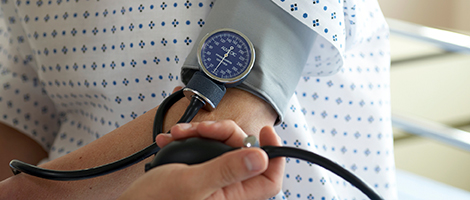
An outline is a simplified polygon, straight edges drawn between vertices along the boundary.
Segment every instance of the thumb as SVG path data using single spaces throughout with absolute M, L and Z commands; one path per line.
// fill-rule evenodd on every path
M 247 148 L 226 153 L 216 158 L 198 166 L 200 174 L 202 174 L 202 180 L 200 185 L 202 190 L 206 190 L 206 194 L 210 194 L 217 190 L 229 185 L 245 180 L 262 173 L 268 168 L 268 158 L 265 152 L 258 148 Z

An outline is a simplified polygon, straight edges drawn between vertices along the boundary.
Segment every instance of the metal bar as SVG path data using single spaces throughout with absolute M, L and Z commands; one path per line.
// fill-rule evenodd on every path
M 448 56 L 457 54 L 459 53 L 453 52 L 446 51 L 439 53 L 435 53 L 426 55 L 413 57 L 401 59 L 391 60 L 391 65 L 392 67 L 403 66 L 410 66 L 408 65 L 400 65 L 400 64 L 419 61 L 430 59 L 433 59 Z
M 460 148 L 467 151 L 470 151 L 470 133 L 462 130 L 457 129 L 438 123 L 414 117 L 406 116 L 394 113 L 392 116 L 392 125 L 409 133 L 432 139 L 448 144 L 452 146 Z
M 393 34 L 401 35 L 423 41 L 431 43 L 441 47 L 445 50 L 466 53 L 470 53 L 470 36 L 449 31 L 428 27 L 415 24 L 394 19 L 386 18 L 387 22 L 390 28 L 390 32 Z

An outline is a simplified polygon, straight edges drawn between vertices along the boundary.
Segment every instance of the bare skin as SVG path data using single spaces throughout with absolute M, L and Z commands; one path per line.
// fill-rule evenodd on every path
M 20 159 L 28 163 L 38 163 L 41 159 L 46 157 L 47 153 L 39 144 L 29 137 L 6 125 L 0 123 L 0 150 L 1 154 L 0 159 L 0 180 L 3 180 L 13 175 L 9 167 L 8 163 L 13 159 L 22 158 Z
M 211 200 L 266 199 L 271 197 L 279 192 L 282 181 L 284 162 L 282 158 L 277 158 L 268 160 L 267 155 L 261 150 L 257 148 L 245 148 L 226 153 L 210 161 L 196 165 L 172 164 L 167 164 L 151 170 L 136 181 L 131 186 L 119 199 L 202 199 Z M 208 121 L 199 123 L 183 124 L 172 127 L 171 131 L 171 135 L 164 134 L 157 136 L 157 142 L 159 146 L 166 146 L 169 142 L 190 137 L 199 137 L 208 138 L 221 141 L 228 145 L 239 147 L 246 135 L 233 121 L 225 120 L 216 122 Z M 281 146 L 280 140 L 271 126 L 265 126 L 260 133 L 260 142 L 262 146 L 266 145 Z
M 24 174 L 20 174 L 0 182 L 0 199 L 25 199 L 33 197 L 37 199 L 116 199 L 131 183 L 144 174 L 144 164 L 149 162 L 151 158 L 125 169 L 102 177 L 78 181 L 53 181 L 37 178 Z M 93 142 L 69 154 L 42 165 L 43 168 L 62 170 L 73 170 L 94 167 L 114 161 L 127 156 L 151 144 L 152 126 L 157 107 L 143 115 L 113 131 Z M 257 97 L 247 92 L 236 89 L 230 89 L 215 111 L 210 113 L 201 110 L 193 121 L 232 119 L 247 134 L 258 136 L 262 127 L 273 125 L 277 116 L 275 112 L 268 104 Z M 165 120 L 164 130 L 169 130 L 179 118 L 188 104 L 189 100 L 183 99 L 175 104 L 170 110 Z

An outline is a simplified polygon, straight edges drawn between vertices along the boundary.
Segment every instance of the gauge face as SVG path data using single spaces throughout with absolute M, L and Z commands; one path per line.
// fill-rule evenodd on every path
M 221 29 L 207 35 L 203 38 L 199 47 L 198 54 L 199 63 L 206 75 L 220 82 L 227 83 L 234 83 L 244 78 L 248 74 L 252 67 L 254 62 L 254 50 L 253 46 L 246 36 L 239 32 L 231 29 Z

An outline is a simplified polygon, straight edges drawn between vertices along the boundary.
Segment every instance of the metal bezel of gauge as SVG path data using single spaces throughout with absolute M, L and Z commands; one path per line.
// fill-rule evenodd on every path
M 202 39 L 198 47 L 197 54 L 198 61 L 201 68 L 204 73 L 212 79 L 225 84 L 230 87 L 236 85 L 248 75 L 252 68 L 254 64 L 255 58 L 255 52 L 254 47 L 250 40 L 244 34 L 239 31 L 233 29 L 227 28 L 219 29 L 205 35 Z M 246 67 L 243 72 L 238 75 L 234 77 L 225 78 L 220 76 L 215 75 L 209 71 L 208 67 L 204 64 L 201 53 L 209 42 L 211 42 L 207 40 L 217 36 L 217 34 L 225 34 L 226 32 L 232 34 L 239 35 L 238 39 L 244 40 L 241 42 L 246 42 L 250 57 L 249 61 L 247 62 L 247 66 L 242 67 Z M 228 57 L 229 52 L 227 52 L 227 56 L 223 56 Z M 223 60 L 218 64 L 222 64 Z

